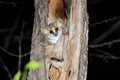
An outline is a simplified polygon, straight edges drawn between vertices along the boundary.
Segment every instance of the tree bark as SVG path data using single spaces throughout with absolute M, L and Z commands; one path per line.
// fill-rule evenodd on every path
M 47 39 L 46 39 L 44 34 L 40 31 L 40 27 L 46 24 L 47 24 L 48 7 L 48 0 L 35 0 L 35 15 L 33 32 L 32 39 L 32 46 L 30 59 L 33 60 L 37 60 L 41 63 L 41 67 L 39 69 L 35 70 L 31 70 L 29 71 L 28 80 L 86 80 L 87 74 L 87 68 L 88 60 L 87 56 L 88 42 L 88 19 L 86 7 L 87 5 L 86 0 L 71 0 L 70 10 L 70 14 L 68 20 L 67 27 L 69 27 L 68 30 L 68 34 L 63 34 L 59 40 L 56 44 L 52 44 L 46 45 L 47 43 Z M 65 1 L 69 4 L 70 1 L 68 0 Z
M 46 76 L 45 61 L 45 50 L 44 46 L 45 40 L 44 42 L 45 38 L 43 34 L 40 30 L 40 28 L 41 26 L 46 24 L 47 14 L 48 9 L 47 4 L 48 6 L 48 0 L 34 0 L 35 2 L 34 1 L 35 9 L 35 13 L 34 24 L 32 36 L 32 42 L 31 49 L 30 60 L 36 60 L 40 62 L 41 63 L 41 67 L 39 69 L 35 70 L 30 70 L 28 75 L 28 77 L 29 75 L 28 80 L 46 80 Z

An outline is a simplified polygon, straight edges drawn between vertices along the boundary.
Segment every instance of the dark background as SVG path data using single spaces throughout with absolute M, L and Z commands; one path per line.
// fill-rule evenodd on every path
M 119 42 L 120 36 L 120 26 L 119 22 L 120 18 L 120 8 L 119 10 L 120 5 L 119 0 L 88 0 L 88 4 L 89 22 L 89 54 L 88 75 L 87 80 L 120 80 L 120 71 L 119 67 L 120 69 L 119 63 L 120 65 L 120 49 L 120 40 Z M 22 46 L 22 54 L 28 53 L 30 51 L 31 45 L 31 38 L 33 25 L 34 11 L 34 1 L 32 0 L 0 0 L 0 80 L 9 80 L 8 74 L 4 68 L 6 68 L 3 66 L 6 66 L 12 76 L 17 72 L 18 68 L 18 59 L 19 58 L 8 55 L 8 52 L 10 52 L 14 54 L 19 54 L 19 49 L 18 51 L 19 46 L 19 42 L 22 29 L 23 30 L 23 34 L 21 48 Z M 27 56 L 22 58 L 21 69 L 22 71 L 24 66 L 29 60 L 29 55 Z M 100 44 L 111 42 L 117 40 L 117 42 L 99 47 L 90 47 L 96 45 L 102 45 Z M 103 38 L 104 34 L 105 36 L 107 33 L 107 36 Z M 100 24 L 95 24 L 98 23 Z

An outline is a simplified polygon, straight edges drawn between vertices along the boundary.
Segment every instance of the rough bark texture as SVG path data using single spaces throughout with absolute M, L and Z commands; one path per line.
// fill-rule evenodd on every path
M 86 0 L 71 0 L 70 14 L 70 18 L 68 21 L 69 28 L 68 29 L 69 33 L 68 34 L 64 34 L 56 44 L 52 45 L 53 44 L 45 46 L 46 42 L 44 35 L 42 34 L 39 27 L 46 24 L 47 16 L 47 9 L 48 11 L 47 2 L 48 4 L 47 0 L 35 0 L 35 6 L 36 10 L 35 15 L 35 19 L 33 32 L 32 41 L 31 60 L 39 60 L 42 65 L 39 69 L 35 70 L 30 70 L 28 80 L 86 80 L 87 74 L 87 68 L 88 60 L 87 56 L 88 38 L 88 22 L 86 6 Z M 69 2 L 69 0 L 68 1 L 66 0 L 66 2 L 70 3 Z
M 28 77 L 29 75 L 28 80 L 46 80 L 46 76 L 45 63 L 45 52 L 44 54 L 45 50 L 44 48 L 45 38 L 43 34 L 40 30 L 40 27 L 45 25 L 46 23 L 48 7 L 47 8 L 48 4 L 48 0 L 34 0 L 35 2 L 34 1 L 35 9 L 35 13 L 34 24 L 32 38 L 31 52 L 30 56 L 30 60 L 36 60 L 40 62 L 41 63 L 41 67 L 39 69 L 35 70 L 30 70 L 28 75 Z

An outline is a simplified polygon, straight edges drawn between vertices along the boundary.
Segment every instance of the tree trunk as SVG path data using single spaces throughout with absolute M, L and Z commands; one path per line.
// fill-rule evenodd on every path
M 87 68 L 88 60 L 87 56 L 88 42 L 88 22 L 86 6 L 86 0 L 71 0 L 70 11 L 69 20 L 68 18 L 67 26 L 69 30 L 68 29 L 68 34 L 63 34 L 59 40 L 56 44 L 52 44 L 46 45 L 47 43 L 46 39 L 44 35 L 40 30 L 40 27 L 46 24 L 47 24 L 48 6 L 48 0 L 35 0 L 35 15 L 33 32 L 32 39 L 32 46 L 30 59 L 33 60 L 37 60 L 41 63 L 41 67 L 39 69 L 35 70 L 31 70 L 29 71 L 28 80 L 86 80 L 87 74 Z M 69 4 L 70 1 L 68 0 L 64 1 L 67 2 Z M 66 4 L 65 6 L 67 6 Z

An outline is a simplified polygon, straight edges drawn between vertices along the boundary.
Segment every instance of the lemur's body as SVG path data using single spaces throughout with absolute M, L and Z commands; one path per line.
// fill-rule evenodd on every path
M 50 0 L 49 6 L 48 10 L 49 8 L 48 13 L 48 26 L 44 27 L 41 28 L 41 31 L 46 34 L 49 42 L 52 43 L 56 43 L 62 34 L 62 29 L 65 25 L 67 21 L 65 14 L 65 11 L 64 4 L 63 0 Z
M 61 19 L 63 22 L 63 24 L 66 24 L 66 19 L 65 12 L 65 8 L 63 0 L 50 0 L 48 14 L 48 24 L 52 22 L 56 21 L 56 19 Z

